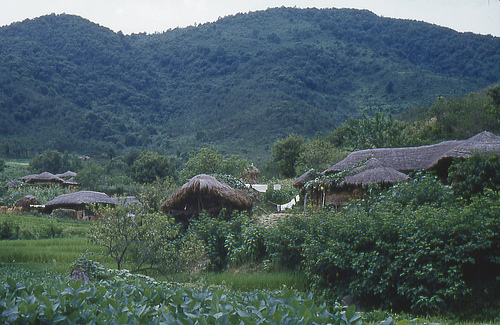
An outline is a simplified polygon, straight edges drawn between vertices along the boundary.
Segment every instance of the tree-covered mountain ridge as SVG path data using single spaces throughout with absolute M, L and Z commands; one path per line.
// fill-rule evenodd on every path
M 350 117 L 359 117 L 362 112 L 369 114 L 381 110 L 397 114 L 433 101 L 438 97 L 461 96 L 500 82 L 500 38 L 459 32 L 422 22 L 378 17 L 369 11 L 349 9 L 299 9 L 282 7 L 221 18 L 215 22 L 171 30 L 161 33 L 124 35 L 77 16 L 54 14 L 24 21 L 0 28 L 0 157 L 28 157 L 48 149 L 89 154 L 105 153 L 112 155 L 121 150 L 133 147 L 152 149 L 166 154 L 184 157 L 195 149 L 213 144 L 227 152 L 256 156 L 266 156 L 273 142 L 291 133 L 308 136 L 330 131 Z

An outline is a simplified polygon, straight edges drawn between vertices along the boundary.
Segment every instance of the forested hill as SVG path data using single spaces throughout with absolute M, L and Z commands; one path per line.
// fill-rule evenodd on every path
M 183 155 L 197 148 L 213 144 L 231 153 L 262 155 L 275 140 L 292 132 L 306 136 L 331 130 L 349 117 L 382 109 L 396 114 L 431 101 L 437 97 L 463 95 L 500 81 L 500 38 L 463 33 L 421 22 L 382 18 L 368 11 L 354 10 L 277 8 L 221 18 L 217 22 L 168 31 L 154 35 L 117 33 L 77 16 L 67 15 L 49 15 L 0 28 L 0 157 L 30 156 L 47 149 L 76 152 L 81 154 L 114 153 L 130 147 L 148 148 L 172 155 Z

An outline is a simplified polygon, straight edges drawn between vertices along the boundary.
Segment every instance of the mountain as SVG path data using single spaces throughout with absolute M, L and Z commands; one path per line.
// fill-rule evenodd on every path
M 300 9 L 283 7 L 221 18 L 215 22 L 171 30 L 162 33 L 124 35 L 77 16 L 54 14 L 20 22 L 0 28 L 0 157 L 28 157 L 48 149 L 86 154 L 116 154 L 128 148 L 145 148 L 185 158 L 190 151 L 213 144 L 227 152 L 264 158 L 275 140 L 292 133 L 308 136 L 330 131 L 347 119 L 381 110 L 397 114 L 433 101 L 438 97 L 460 96 L 500 82 L 500 38 L 459 32 L 422 22 L 384 18 L 364 10 L 342 9 Z

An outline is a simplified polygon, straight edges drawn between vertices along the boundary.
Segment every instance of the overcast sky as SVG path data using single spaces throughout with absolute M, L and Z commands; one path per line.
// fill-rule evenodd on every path
M 48 14 L 58 13 L 76 14 L 115 31 L 121 30 L 125 34 L 145 32 L 150 33 L 166 31 L 170 28 L 190 26 L 196 23 L 202 23 L 214 21 L 221 17 L 241 12 L 253 11 L 282 6 L 304 8 L 310 7 L 325 8 L 362 8 L 370 10 L 381 16 L 420 20 L 448 27 L 463 32 L 470 31 L 476 33 L 500 36 L 500 0 L 280 0 L 139 0 L 0 0 L 0 26 L 8 25 L 13 22 Z

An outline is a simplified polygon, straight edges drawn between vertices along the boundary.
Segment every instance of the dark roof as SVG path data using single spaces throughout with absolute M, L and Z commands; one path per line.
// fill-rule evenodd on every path
M 292 186 L 297 188 L 301 188 L 305 185 L 304 184 L 311 180 L 315 179 L 317 175 L 316 171 L 312 168 L 310 169 L 301 175 L 293 182 Z
M 350 175 L 346 176 L 344 180 L 338 185 L 341 187 L 347 185 L 367 185 L 371 183 L 388 184 L 393 184 L 400 181 L 404 181 L 410 178 L 407 175 L 398 171 L 391 167 L 384 166 L 377 158 L 371 158 L 362 165 L 362 166 L 355 168 Z
M 47 207 L 62 205 L 76 205 L 95 204 L 99 203 L 108 204 L 116 204 L 117 200 L 108 196 L 107 194 L 101 192 L 87 191 L 81 191 L 73 193 L 64 194 L 57 197 L 52 200 L 48 201 L 45 205 Z
M 458 157 L 465 158 L 469 157 L 473 152 L 482 150 L 500 152 L 500 137 L 486 131 L 484 131 L 466 140 L 456 140 L 446 141 L 436 144 L 417 147 L 369 149 L 356 151 L 351 153 L 344 159 L 324 171 L 323 174 L 329 174 L 339 172 L 352 167 L 366 159 L 372 158 L 377 158 L 383 165 L 392 167 L 398 171 L 405 172 L 422 169 L 427 170 L 435 167 L 441 159 Z
M 24 181 L 28 183 L 43 182 L 51 182 L 62 183 L 64 180 L 49 172 L 43 172 L 39 174 L 35 174 L 24 176 L 20 178 L 19 179 Z

